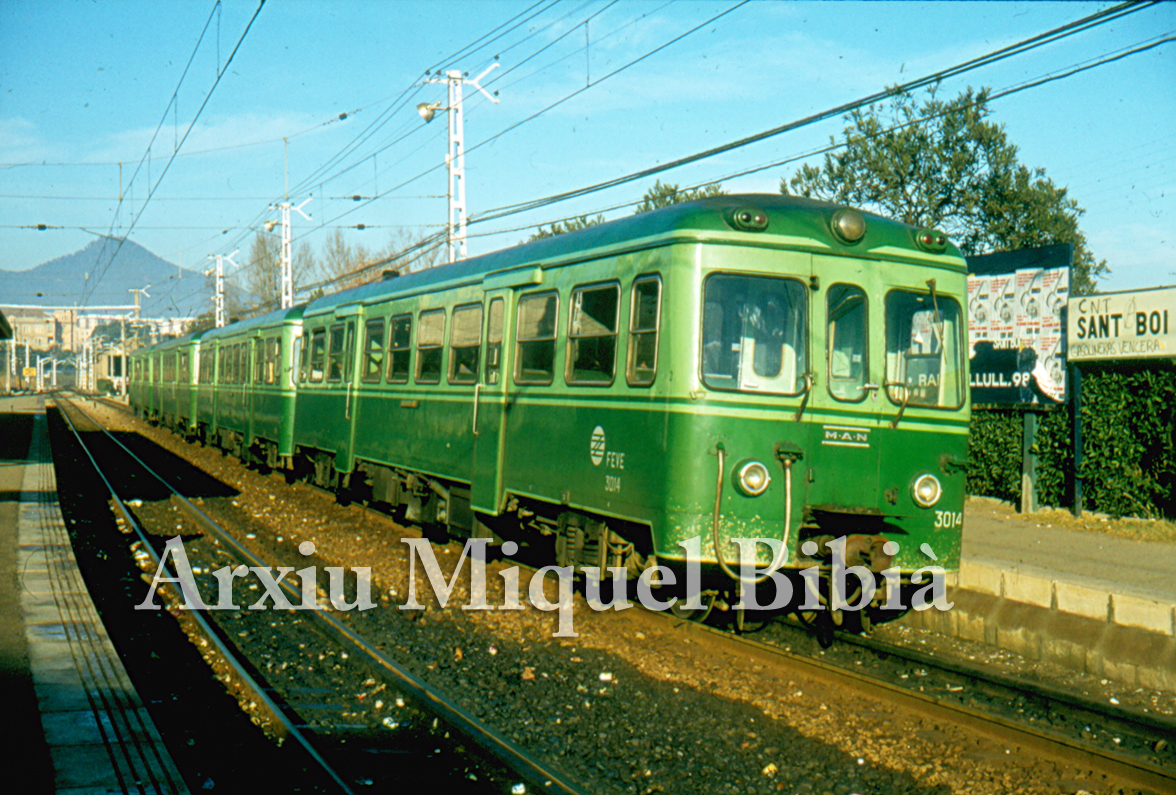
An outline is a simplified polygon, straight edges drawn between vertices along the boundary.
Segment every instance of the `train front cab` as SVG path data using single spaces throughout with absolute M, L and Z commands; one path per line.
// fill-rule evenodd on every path
M 692 410 L 671 416 L 669 460 L 683 463 L 667 469 L 665 527 L 657 533 L 659 561 L 683 563 L 685 555 L 675 549 L 701 535 L 700 556 L 713 582 L 731 581 L 744 550 L 735 539 L 756 537 L 784 540 L 780 558 L 764 543 L 755 548 L 757 565 L 780 564 L 796 569 L 830 562 L 829 542 L 845 538 L 846 565 L 864 565 L 876 572 L 896 566 L 904 577 L 931 563 L 951 572 L 958 568 L 964 494 L 964 472 L 969 414 L 965 319 L 961 306 L 967 272 L 959 256 L 918 251 L 909 228 L 872 218 L 873 245 L 830 254 L 790 245 L 702 246 L 697 254 L 699 291 L 689 306 L 675 307 L 676 315 L 697 317 L 700 331 L 690 368 L 696 375 L 688 393 Z

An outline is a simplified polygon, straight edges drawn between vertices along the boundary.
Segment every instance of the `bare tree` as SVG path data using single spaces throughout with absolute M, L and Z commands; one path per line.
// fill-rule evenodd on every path
M 278 236 L 259 231 L 255 236 L 251 245 L 248 260 L 234 276 L 243 299 L 252 308 L 245 311 L 251 315 L 275 309 L 280 306 L 281 290 L 281 240 Z M 295 248 L 292 258 L 292 271 L 295 293 L 299 287 L 314 278 L 318 269 L 316 256 L 309 243 L 301 242 Z
M 379 280 L 384 270 L 393 270 L 404 273 L 420 270 L 437 264 L 441 261 L 440 243 L 434 244 L 432 236 L 422 231 L 401 230 L 392 235 L 383 249 L 374 251 L 362 245 L 353 245 L 349 243 L 341 230 L 337 229 L 324 243 L 322 249 L 322 268 L 324 279 L 331 281 L 331 289 L 346 289 Z

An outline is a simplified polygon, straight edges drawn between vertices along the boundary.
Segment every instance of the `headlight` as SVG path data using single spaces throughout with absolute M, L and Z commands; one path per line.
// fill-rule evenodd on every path
M 754 497 L 763 494 L 767 489 L 770 483 L 770 474 L 765 465 L 757 461 L 746 461 L 737 465 L 735 482 L 739 491 L 746 496 Z
M 916 479 L 912 488 L 913 500 L 922 507 L 929 508 L 936 504 L 942 495 L 942 488 L 936 477 L 930 474 L 923 474 Z

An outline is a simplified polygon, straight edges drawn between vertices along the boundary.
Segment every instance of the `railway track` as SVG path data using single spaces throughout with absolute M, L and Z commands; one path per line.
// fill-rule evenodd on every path
M 1161 792 L 1176 792 L 1176 763 L 1170 738 L 1176 738 L 1176 722 L 1021 679 L 998 675 L 975 666 L 958 664 L 912 650 L 845 633 L 837 633 L 842 645 L 861 651 L 841 664 L 791 652 L 781 647 L 787 638 L 770 644 L 691 622 L 681 625 L 682 632 L 701 632 L 714 641 L 736 645 L 747 655 L 841 687 L 849 687 L 869 697 L 989 736 L 1005 744 L 1096 772 L 1112 783 Z M 887 673 L 867 674 L 872 666 L 862 661 L 888 659 Z M 799 626 L 780 631 L 803 631 Z
M 1017 747 L 1028 748 L 1063 762 L 1098 772 L 1116 783 L 1162 792 L 1176 792 L 1176 720 L 1101 701 L 1040 683 L 988 671 L 978 666 L 936 657 L 907 647 L 880 642 L 869 637 L 837 631 L 835 638 L 856 654 L 817 652 L 822 658 L 784 648 L 809 630 L 792 622 L 778 621 L 771 625 L 778 638 L 774 641 L 760 641 L 724 628 L 693 621 L 676 621 L 679 631 L 717 637 L 746 650 L 747 656 L 778 662 L 803 675 L 854 688 L 862 694 L 973 730 Z
M 200 638 L 215 649 L 218 673 L 237 687 L 239 700 L 255 713 L 279 741 L 298 743 L 328 779 L 344 792 L 380 783 L 381 771 L 391 777 L 397 764 L 379 767 L 374 775 L 368 758 L 373 754 L 413 754 L 413 766 L 419 765 L 418 755 L 443 742 L 454 746 L 452 732 L 477 750 L 469 754 L 462 743 L 455 745 L 457 754 L 472 758 L 462 760 L 461 791 L 581 793 L 578 786 L 538 761 L 392 659 L 371 640 L 361 636 L 323 609 L 299 612 L 263 610 L 268 629 L 230 627 L 201 610 L 182 611 L 196 623 Z M 308 624 L 336 650 L 316 653 L 319 660 L 346 660 L 349 668 L 361 665 L 372 674 L 359 683 L 362 692 L 354 697 L 367 701 L 363 715 L 343 704 L 323 703 L 330 688 L 285 686 L 266 673 L 284 671 L 287 666 L 272 659 L 258 660 L 248 644 L 286 619 L 293 626 L 285 628 L 305 638 Z M 123 452 L 128 462 L 169 493 L 166 515 L 183 517 L 178 524 L 169 523 L 162 536 L 194 529 L 211 540 L 218 553 L 218 563 L 234 568 L 277 570 L 261 559 L 68 398 L 58 396 L 58 406 L 98 472 L 103 473 L 98 456 L 92 453 L 75 426 L 87 423 Z M 142 526 L 136 513 L 146 511 L 141 501 L 120 497 L 107 474 L 102 474 L 124 526 L 139 537 L 135 547 L 145 569 L 175 579 L 161 562 L 161 535 L 153 535 Z M 283 577 L 276 583 L 293 605 L 305 600 L 297 577 Z M 315 719 L 317 709 L 353 716 L 354 724 Z M 413 733 L 412 748 L 389 748 L 388 730 L 398 741 Z M 373 722 L 369 705 L 388 700 L 387 715 Z M 323 740 L 341 734 L 354 740 L 348 750 Z M 192 567 L 199 584 L 210 585 L 207 568 Z M 216 584 L 201 593 L 209 605 L 216 601 Z M 363 760 L 363 773 L 348 766 L 358 759 Z M 245 643 L 234 642 L 233 635 L 249 638 Z M 234 619 L 254 611 L 233 612 Z

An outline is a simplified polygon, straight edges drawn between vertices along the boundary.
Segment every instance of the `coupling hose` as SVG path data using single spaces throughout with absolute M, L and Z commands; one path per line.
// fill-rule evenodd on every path
M 787 458 L 782 459 L 785 469 L 785 512 L 781 545 L 774 558 L 762 576 L 746 579 L 731 569 L 724 558 L 719 537 L 720 511 L 725 469 L 725 449 L 720 442 L 717 446 L 718 466 L 712 528 L 712 539 L 716 558 L 722 570 L 728 577 L 741 583 L 754 585 L 765 581 L 785 563 L 787 557 L 790 532 L 791 505 L 792 501 L 791 476 L 792 459 Z

